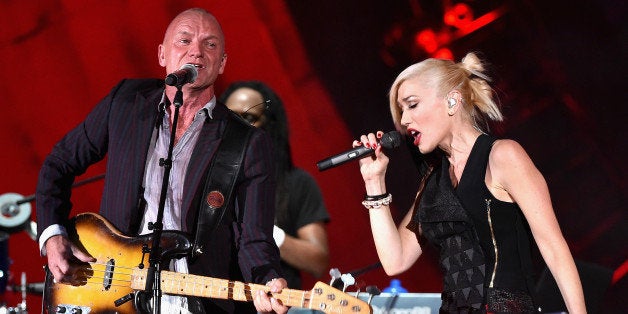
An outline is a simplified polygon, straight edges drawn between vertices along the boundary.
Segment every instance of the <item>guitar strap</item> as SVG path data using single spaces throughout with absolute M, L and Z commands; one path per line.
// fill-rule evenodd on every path
M 217 151 L 210 165 L 202 196 L 204 198 L 201 202 L 198 214 L 196 232 L 192 249 L 192 258 L 196 257 L 203 253 L 203 241 L 210 237 L 222 219 L 226 210 L 231 202 L 235 185 L 244 157 L 245 151 L 254 128 L 233 113 L 230 113 L 222 138 Z

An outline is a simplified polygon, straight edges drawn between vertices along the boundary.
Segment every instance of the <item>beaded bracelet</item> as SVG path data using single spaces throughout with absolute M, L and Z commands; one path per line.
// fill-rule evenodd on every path
M 375 209 L 379 208 L 383 205 L 389 205 L 392 201 L 392 196 L 390 193 L 386 193 L 386 196 L 377 200 L 368 200 L 367 201 L 366 196 L 364 201 L 362 201 L 362 205 L 366 207 L 364 208 L 371 209 Z

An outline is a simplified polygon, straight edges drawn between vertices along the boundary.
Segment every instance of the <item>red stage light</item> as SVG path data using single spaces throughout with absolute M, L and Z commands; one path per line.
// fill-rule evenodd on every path
M 452 51 L 448 48 L 442 48 L 432 54 L 432 57 L 435 58 L 441 59 L 454 60 L 454 56 Z
M 469 6 L 463 3 L 458 3 L 452 7 L 448 8 L 445 13 L 443 17 L 444 23 L 451 26 L 458 28 L 464 28 L 474 20 L 473 11 Z
M 424 51 L 430 54 L 434 53 L 438 49 L 439 45 L 436 36 L 435 32 L 431 29 L 428 28 L 420 31 L 415 34 L 414 40 L 417 45 L 423 48 Z

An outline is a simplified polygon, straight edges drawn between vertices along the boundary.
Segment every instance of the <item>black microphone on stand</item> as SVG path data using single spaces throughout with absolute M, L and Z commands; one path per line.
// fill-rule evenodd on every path
M 174 72 L 167 75 L 165 79 L 165 84 L 172 86 L 181 86 L 187 83 L 193 83 L 196 79 L 198 75 L 198 72 L 196 68 L 193 64 L 184 64 L 180 69 Z
M 363 158 L 374 154 L 375 150 L 371 148 L 360 146 L 320 161 L 317 164 L 319 171 L 323 171 L 332 168 L 350 161 Z M 401 142 L 401 134 L 396 131 L 390 131 L 392 132 L 385 133 L 380 140 L 381 146 L 387 149 L 397 148 Z

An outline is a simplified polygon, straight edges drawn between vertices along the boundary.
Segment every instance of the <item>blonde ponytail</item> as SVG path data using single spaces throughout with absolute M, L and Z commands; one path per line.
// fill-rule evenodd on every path
M 493 99 L 493 91 L 489 84 L 491 80 L 484 72 L 484 65 L 474 52 L 469 52 L 461 61 L 460 65 L 468 74 L 469 83 L 468 83 L 470 90 L 468 96 L 470 99 L 467 100 L 475 109 L 484 114 L 490 119 L 494 121 L 503 121 L 503 116 L 497 104 Z M 478 118 L 473 113 L 472 114 L 473 118 Z

